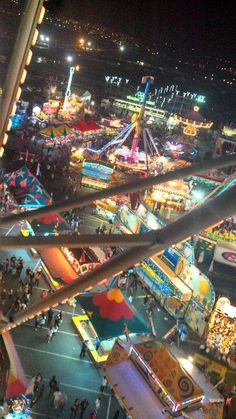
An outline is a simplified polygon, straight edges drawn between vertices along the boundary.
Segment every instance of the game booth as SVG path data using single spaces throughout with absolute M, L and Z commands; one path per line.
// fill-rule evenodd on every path
M 169 350 L 167 346 L 155 340 L 136 339 L 126 346 L 118 338 L 109 356 L 105 368 L 105 373 L 109 383 L 112 387 L 115 394 L 128 415 L 132 418 L 139 419 L 156 419 L 167 417 L 165 410 L 173 417 L 181 416 L 182 411 L 188 412 L 200 409 L 204 394 L 204 392 L 178 360 Z
M 166 309 L 173 317 L 177 316 L 186 322 L 188 326 L 201 336 L 203 335 L 206 325 L 206 319 L 210 314 L 214 305 L 215 299 L 215 295 L 213 287 L 206 275 L 202 273 L 194 264 L 193 246 L 187 241 L 175 245 L 158 255 L 154 255 L 142 262 L 134 269 L 142 283 Z M 141 203 L 136 211 L 132 211 L 128 206 L 124 205 L 118 208 L 114 224 L 115 224 L 117 231 L 128 233 L 136 233 L 149 231 L 150 229 L 155 230 L 162 228 L 165 224 L 162 220 L 155 216 Z
M 208 326 L 206 342 L 207 348 L 215 351 L 219 354 L 218 358 L 226 361 L 230 368 L 236 370 L 236 307 L 231 304 L 230 300 L 224 297 L 222 297 L 217 300 L 209 321 Z
M 100 263 L 97 257 L 92 249 L 76 249 L 72 249 L 65 247 L 59 248 L 52 248 L 38 249 L 37 252 L 41 259 L 42 263 L 43 271 L 47 280 L 52 288 L 57 289 L 61 288 L 62 286 L 71 282 L 87 272 L 92 270 L 96 268 Z M 104 283 L 105 281 L 100 282 Z
M 82 183 L 81 181 L 82 186 L 93 189 L 105 189 L 111 186 L 112 180 L 113 182 L 114 167 L 113 165 L 98 161 L 99 162 L 89 161 L 84 161 L 82 164 L 82 172 L 81 170 L 82 178 Z
M 107 359 L 117 337 L 122 335 L 124 340 L 124 328 L 126 323 L 131 337 L 135 334 L 145 334 L 149 331 L 145 321 L 132 305 L 128 303 L 121 292 L 117 287 L 105 292 L 96 294 L 80 295 L 77 299 L 83 310 L 83 314 L 73 316 L 72 320 L 78 334 L 82 341 L 87 341 L 88 352 L 92 360 L 97 366 L 102 367 Z

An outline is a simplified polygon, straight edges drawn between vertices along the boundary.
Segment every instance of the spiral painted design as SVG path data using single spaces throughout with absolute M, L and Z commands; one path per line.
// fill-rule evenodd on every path
M 194 390 L 194 386 L 193 384 L 187 376 L 181 376 L 178 381 L 178 386 L 182 394 L 182 396 L 186 397 L 190 397 L 193 394 Z
M 144 354 L 144 359 L 146 362 L 150 362 L 151 361 L 153 357 L 153 353 L 150 351 L 146 351 Z

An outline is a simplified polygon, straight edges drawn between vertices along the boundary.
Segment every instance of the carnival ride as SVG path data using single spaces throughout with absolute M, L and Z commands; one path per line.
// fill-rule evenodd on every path
M 194 137 L 196 136 L 199 129 L 209 129 L 213 126 L 213 122 L 208 121 L 203 117 L 199 111 L 199 107 L 198 106 L 194 106 L 193 110 L 189 112 L 185 115 L 177 114 L 174 117 L 176 122 L 180 124 L 184 125 L 183 132 L 184 135 Z
M 150 156 L 160 155 L 156 145 L 149 129 L 142 126 L 142 120 L 145 112 L 145 108 L 151 85 L 154 79 L 150 75 L 142 78 L 142 83 L 146 83 L 143 99 L 138 115 L 134 115 L 131 122 L 124 127 L 112 140 L 104 145 L 100 149 L 88 148 L 85 149 L 85 154 L 88 154 L 95 159 L 99 159 L 103 156 L 106 155 L 109 160 L 117 165 L 118 167 L 134 171 L 144 171 L 148 172 L 148 167 L 151 162 Z M 124 144 L 129 138 L 133 133 L 133 138 L 131 148 L 125 147 Z M 139 151 L 139 145 L 141 137 L 143 139 L 144 151 Z

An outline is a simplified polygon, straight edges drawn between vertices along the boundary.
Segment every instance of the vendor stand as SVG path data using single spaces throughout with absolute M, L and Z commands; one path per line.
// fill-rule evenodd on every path
M 81 315 L 72 316 L 72 320 L 80 338 L 83 342 L 88 341 L 87 346 L 88 352 L 93 362 L 98 366 L 103 366 L 112 348 L 117 337 L 124 335 L 124 328 L 126 323 L 131 336 L 135 333 L 147 333 L 148 329 L 144 320 L 132 305 L 128 304 L 120 290 L 118 288 L 114 288 L 106 292 L 89 295 L 79 295 L 78 300 L 84 311 L 85 312 Z
M 189 198 L 190 190 L 188 184 L 181 180 L 177 181 L 171 181 L 155 186 L 152 191 L 150 197 L 153 202 L 153 212 L 158 208 L 161 216 L 163 212 L 165 210 L 172 212 L 173 211 L 179 213 L 183 213 L 185 210 L 185 206 L 186 202 Z
M 229 365 L 232 369 L 236 369 L 236 307 L 231 304 L 229 299 L 223 297 L 218 299 L 217 303 L 216 303 L 208 324 L 208 327 L 206 343 L 208 348 L 216 351 L 223 356 L 223 360 L 226 360 Z

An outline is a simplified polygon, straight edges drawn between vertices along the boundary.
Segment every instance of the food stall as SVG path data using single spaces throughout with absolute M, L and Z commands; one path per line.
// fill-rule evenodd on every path
M 179 362 L 166 346 L 156 340 L 138 339 L 128 346 L 125 346 L 121 341 L 117 340 L 106 363 L 105 372 L 107 378 L 115 393 L 125 409 L 127 414 L 136 419 L 158 419 L 163 417 L 165 407 L 172 416 L 181 416 L 181 411 L 198 410 L 203 399 L 204 393 L 200 386 L 196 383 L 184 367 Z
M 159 211 L 161 216 L 162 210 L 167 210 L 176 212 L 180 213 L 185 211 L 185 204 L 189 197 L 190 189 L 188 184 L 182 180 L 175 181 L 171 181 L 161 184 L 155 186 L 150 194 L 150 198 L 153 202 L 153 212 L 159 207 Z
M 208 348 L 217 350 L 221 354 L 226 357 L 227 361 L 232 368 L 236 369 L 236 307 L 231 304 L 230 300 L 224 297 L 218 298 L 218 300 L 211 315 L 208 325 L 208 328 L 206 342 Z
M 88 353 L 93 361 L 97 366 L 103 366 L 112 348 L 117 337 L 124 335 L 124 328 L 126 322 L 131 336 L 135 333 L 147 333 L 148 329 L 144 320 L 134 307 L 127 302 L 118 287 L 111 290 L 97 294 L 79 295 L 78 301 L 84 312 L 83 314 L 73 316 L 72 320 L 75 327 L 81 340 L 87 342 Z

